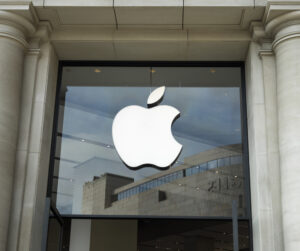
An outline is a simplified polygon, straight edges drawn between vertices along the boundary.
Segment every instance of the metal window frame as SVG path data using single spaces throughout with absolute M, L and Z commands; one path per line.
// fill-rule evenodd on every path
M 53 184 L 54 164 L 55 158 L 56 138 L 58 122 L 59 106 L 59 95 L 61 87 L 62 77 L 62 71 L 64 67 L 84 67 L 82 66 L 93 67 L 109 66 L 124 67 L 229 67 L 236 67 L 240 68 L 241 74 L 240 99 L 241 120 L 243 156 L 243 165 L 245 180 L 244 186 L 246 206 L 246 216 L 240 218 L 238 215 L 230 217 L 216 217 L 194 216 L 150 216 L 136 215 L 132 216 L 120 215 L 86 215 L 72 214 L 62 215 L 62 218 L 71 219 L 176 219 L 219 220 L 233 221 L 236 228 L 238 221 L 249 221 L 249 236 L 250 250 L 253 250 L 251 202 L 250 176 L 249 163 L 248 141 L 247 118 L 246 93 L 245 72 L 245 65 L 243 61 L 161 61 L 84 61 L 62 60 L 64 61 L 59 61 L 55 105 L 51 146 L 49 171 L 48 175 L 47 200 L 51 199 L 51 195 Z M 237 211 L 233 207 L 233 214 Z M 48 227 L 48 222 L 46 223 L 44 227 Z M 44 231 L 46 235 L 48 231 Z

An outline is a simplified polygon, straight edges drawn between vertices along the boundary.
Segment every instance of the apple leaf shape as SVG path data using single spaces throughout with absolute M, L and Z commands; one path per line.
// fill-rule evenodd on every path
M 148 98 L 147 103 L 147 105 L 152 107 L 158 104 L 162 99 L 164 95 L 165 91 L 165 86 L 162 86 L 157 88 L 153 91 L 152 91 Z

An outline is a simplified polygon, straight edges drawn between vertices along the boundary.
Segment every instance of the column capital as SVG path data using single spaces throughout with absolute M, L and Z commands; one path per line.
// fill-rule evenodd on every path
M 36 29 L 33 23 L 29 21 L 29 20 L 22 16 L 9 11 L 4 10 L 0 10 L 0 37 L 3 37 L 17 41 L 19 43 L 26 48 L 28 47 L 27 41 L 27 37 L 31 36 L 35 31 Z
M 300 37 L 300 0 L 289 2 L 280 1 L 272 2 L 268 2 L 262 22 L 253 21 L 250 26 L 250 31 L 252 35 L 252 41 L 257 42 L 262 46 L 269 43 L 273 45 L 266 50 L 272 50 L 280 43 L 291 38 Z
M 280 43 L 287 40 L 297 37 L 300 37 L 300 10 L 296 11 L 289 12 L 278 17 L 270 21 L 266 26 L 266 33 L 271 35 L 274 39 L 273 44 L 273 49 Z
M 260 58 L 262 58 L 266 56 L 273 56 L 274 54 L 272 48 L 272 43 L 268 42 L 263 43 L 261 45 L 261 49 L 259 50 L 259 54 Z
M 296 37 L 300 37 L 300 0 L 295 1 L 290 1 L 286 2 L 284 1 L 272 2 L 274 1 L 268 3 L 266 9 L 263 22 L 265 27 L 265 32 L 266 36 L 272 38 L 273 42 L 272 47 L 275 48 L 280 43 L 286 40 Z
M 29 46 L 29 51 L 34 52 L 36 52 L 40 47 L 42 43 L 45 43 L 50 41 L 50 37 L 53 29 L 52 28 L 51 24 L 47 21 L 41 21 L 38 26 L 33 36 L 30 37 Z

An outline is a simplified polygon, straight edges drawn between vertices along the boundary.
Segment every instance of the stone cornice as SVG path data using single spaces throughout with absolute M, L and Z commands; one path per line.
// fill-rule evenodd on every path
M 261 58 L 265 56 L 274 56 L 274 54 L 272 50 L 263 49 L 259 51 L 259 55 Z
M 280 1 L 276 0 L 269 0 L 267 3 L 264 15 L 263 20 L 262 20 L 264 24 L 268 23 L 272 20 L 281 15 L 289 12 L 296 11 L 300 9 L 300 0 L 284 0 Z
M 11 12 L 7 11 L 0 10 L 0 23 L 9 23 L 13 25 L 14 26 L 18 26 L 15 28 L 18 28 L 22 30 L 26 35 L 29 34 L 29 35 L 34 33 L 35 32 L 35 28 L 33 24 L 25 18 L 21 16 Z
M 262 58 L 268 56 L 273 56 L 274 54 L 273 50 L 272 49 L 272 42 L 263 42 L 265 43 L 261 43 L 261 49 L 259 51 L 259 56 Z
M 275 18 L 266 24 L 265 29 L 266 33 L 272 35 L 276 34 L 278 31 L 290 25 L 299 24 L 300 24 L 300 7 L 298 11 L 296 11 L 288 12 L 288 13 L 281 15 Z
M 272 1 L 268 2 L 265 13 L 264 18 L 262 22 L 255 22 L 251 23 L 250 30 L 252 33 L 252 40 L 261 44 L 268 43 L 272 43 L 272 48 L 276 47 L 280 43 L 285 40 L 300 36 L 300 0 L 298 1 Z
M 50 22 L 46 21 L 41 21 L 39 24 L 35 33 L 32 37 L 32 39 L 37 40 L 39 40 L 39 43 L 48 42 L 50 39 L 51 34 L 53 30 L 52 26 L 51 26 Z
M 300 37 L 300 7 L 299 10 L 286 13 L 277 17 L 273 19 L 268 23 L 266 24 L 265 28 L 266 34 L 274 38 L 273 45 L 273 49 L 279 44 L 284 41 L 297 37 Z

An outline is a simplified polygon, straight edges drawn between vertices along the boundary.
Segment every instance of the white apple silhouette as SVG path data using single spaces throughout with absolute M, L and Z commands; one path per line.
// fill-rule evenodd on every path
M 163 86 L 154 90 L 149 96 L 147 103 L 149 108 L 133 105 L 124 108 L 118 112 L 114 119 L 112 127 L 112 134 L 115 147 L 122 161 L 130 168 L 140 168 L 144 166 L 152 166 L 164 169 L 170 167 L 180 154 L 182 147 L 174 138 L 171 131 L 171 127 L 174 120 L 179 117 L 180 113 L 176 108 L 164 105 L 156 106 L 162 99 L 166 88 Z

